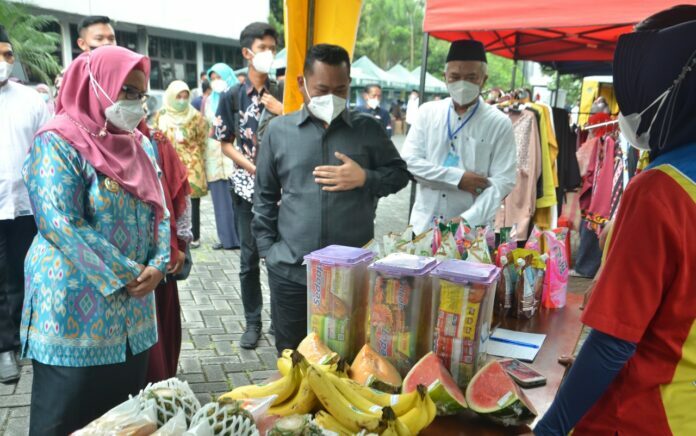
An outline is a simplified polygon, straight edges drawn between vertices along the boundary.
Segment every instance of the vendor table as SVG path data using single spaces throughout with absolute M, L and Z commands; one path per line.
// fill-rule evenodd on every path
M 531 366 L 548 378 L 545 386 L 523 390 L 541 417 L 548 410 L 561 384 L 566 368 L 557 362 L 560 355 L 572 355 L 581 332 L 580 309 L 584 296 L 568 293 L 566 306 L 561 309 L 541 309 L 537 316 L 530 320 L 507 318 L 502 321 L 500 327 L 512 330 L 534 333 L 543 333 L 547 335 L 544 343 Z M 439 417 L 420 434 L 437 436 L 462 435 L 493 436 L 530 433 L 530 428 L 526 426 L 514 427 L 505 427 L 491 422 L 471 412 L 467 412 L 460 415 L 448 417 Z

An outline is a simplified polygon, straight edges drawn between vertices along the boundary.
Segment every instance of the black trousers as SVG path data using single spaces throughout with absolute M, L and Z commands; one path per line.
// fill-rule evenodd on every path
M 24 260 L 35 235 L 37 231 L 33 216 L 24 216 L 9 220 L 0 220 L 0 352 L 19 349 L 19 332 L 24 294 Z
M 248 202 L 236 194 L 232 193 L 232 197 L 235 211 L 235 222 L 236 230 L 240 240 L 240 276 L 241 295 L 245 314 L 245 318 L 247 326 L 256 325 L 261 326 L 262 294 L 260 279 L 260 260 L 255 238 L 252 234 L 251 227 L 251 223 L 253 218 L 252 203 Z
M 193 240 L 197 242 L 200 238 L 200 205 L 201 201 L 200 198 L 191 198 L 192 212 L 192 216 L 191 218 L 192 222 L 192 226 Z
M 268 268 L 269 285 L 271 293 L 271 316 L 275 331 L 275 344 L 279 357 L 284 349 L 295 349 L 307 334 L 307 285 L 291 281 L 283 275 L 279 274 Z
M 83 427 L 112 408 L 127 400 L 129 395 L 137 395 L 145 386 L 149 350 L 133 356 L 128 346 L 125 363 L 87 367 L 67 367 L 48 365 L 33 361 L 33 376 L 30 413 L 30 436 L 65 436 Z

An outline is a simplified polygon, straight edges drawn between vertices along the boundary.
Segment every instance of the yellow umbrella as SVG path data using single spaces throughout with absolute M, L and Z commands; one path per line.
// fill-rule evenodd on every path
M 308 46 L 323 43 L 335 44 L 344 47 L 349 53 L 352 60 L 357 35 L 362 0 L 284 0 L 284 9 L 285 41 L 287 53 L 286 84 L 284 94 L 284 112 L 288 113 L 299 109 L 303 103 L 302 97 L 296 79 L 302 73 L 305 56 Z

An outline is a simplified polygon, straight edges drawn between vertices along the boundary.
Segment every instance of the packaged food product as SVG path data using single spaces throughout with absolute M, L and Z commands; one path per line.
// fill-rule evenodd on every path
M 423 257 L 399 253 L 394 253 L 370 265 L 371 274 L 369 304 L 369 342 L 372 348 L 389 360 L 403 376 L 431 347 L 432 338 L 431 329 L 431 281 L 428 274 L 437 265 L 437 260 L 430 257 Z
M 561 308 L 565 306 L 566 300 L 569 272 L 567 253 L 565 245 L 567 233 L 568 229 L 555 229 L 558 231 L 549 232 L 545 232 L 548 251 L 548 257 L 547 267 L 543 283 L 542 301 L 542 305 L 547 308 Z
M 307 322 L 308 333 L 315 332 L 323 343 L 346 359 L 352 359 L 365 341 L 365 327 L 366 315 L 364 309 L 367 303 L 368 281 L 367 267 L 374 257 L 374 252 L 365 249 L 333 245 L 306 255 L 308 292 L 308 311 Z
M 497 266 L 457 260 L 449 260 L 443 262 L 431 272 L 433 283 L 433 350 L 440 358 L 459 386 L 464 389 L 475 373 L 485 363 L 488 338 L 491 327 L 495 296 L 500 271 Z
M 544 277 L 544 269 L 535 268 L 533 255 L 529 255 L 524 259 L 521 258 L 517 259 L 517 280 L 513 299 L 511 315 L 516 318 L 523 318 L 530 319 L 536 315 L 541 304 L 541 300 Z M 546 260 L 546 255 L 543 255 L 539 260 L 545 264 Z

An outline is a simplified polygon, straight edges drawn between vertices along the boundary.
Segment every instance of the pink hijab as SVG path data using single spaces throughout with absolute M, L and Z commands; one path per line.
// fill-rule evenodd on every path
M 148 58 L 118 46 L 104 46 L 90 53 L 83 53 L 73 61 L 65 73 L 56 105 L 56 117 L 45 125 L 37 134 L 49 131 L 56 132 L 76 149 L 97 171 L 114 180 L 126 191 L 148 204 L 154 209 L 157 225 L 165 214 L 159 178 L 150 158 L 141 145 L 143 136 L 137 129 L 134 133 L 106 131 L 106 135 L 102 137 L 99 133 L 105 125 L 104 109 L 112 104 L 98 87 L 91 84 L 89 71 L 111 100 L 115 102 L 128 74 L 134 70 L 141 70 L 149 77 L 150 63 Z

